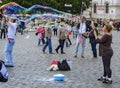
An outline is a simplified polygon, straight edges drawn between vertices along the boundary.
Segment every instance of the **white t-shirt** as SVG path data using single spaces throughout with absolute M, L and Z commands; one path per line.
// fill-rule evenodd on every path
M 82 34 L 86 32 L 86 23 L 82 23 L 80 24 L 79 33 Z
M 7 33 L 8 38 L 10 38 L 14 39 L 17 27 L 17 23 L 13 23 L 9 21 L 8 24 L 8 35 Z

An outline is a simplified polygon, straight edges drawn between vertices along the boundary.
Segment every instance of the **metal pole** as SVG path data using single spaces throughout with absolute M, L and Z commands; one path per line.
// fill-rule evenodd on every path
M 80 14 L 82 17 L 83 5 L 83 0 L 82 0 L 81 5 L 81 10 Z
M 92 11 L 93 13 L 92 8 L 92 0 L 90 4 L 91 6 L 90 17 L 91 20 L 92 18 Z

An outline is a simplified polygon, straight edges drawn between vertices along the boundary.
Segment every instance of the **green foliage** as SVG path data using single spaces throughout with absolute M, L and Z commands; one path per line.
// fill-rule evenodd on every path
M 15 2 L 22 6 L 27 8 L 33 5 L 38 4 L 51 7 L 57 9 L 61 11 L 70 12 L 74 14 L 79 14 L 81 10 L 81 6 L 82 2 L 83 1 L 87 4 L 85 5 L 87 6 L 83 5 L 83 10 L 84 10 L 89 7 L 90 3 L 91 0 L 6 0 L 2 0 L 3 3 L 1 4 L 4 4 L 10 2 Z M 65 7 L 65 4 L 72 4 L 72 7 Z

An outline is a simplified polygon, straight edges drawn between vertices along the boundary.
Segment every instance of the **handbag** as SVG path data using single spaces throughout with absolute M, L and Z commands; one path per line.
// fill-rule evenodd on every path
M 78 42 L 79 44 L 82 43 L 82 36 L 81 36 L 78 38 Z

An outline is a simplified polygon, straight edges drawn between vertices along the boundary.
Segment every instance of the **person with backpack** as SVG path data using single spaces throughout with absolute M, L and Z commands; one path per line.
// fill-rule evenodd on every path
M 77 26 L 79 33 L 77 36 L 76 43 L 75 52 L 75 56 L 73 57 L 77 58 L 78 50 L 80 42 L 82 46 L 81 54 L 81 58 L 84 58 L 85 45 L 87 36 L 88 36 L 88 29 L 87 31 L 88 26 L 87 28 L 86 18 L 84 16 L 81 18 L 81 22 L 82 23 L 78 24 L 78 28 Z M 82 41 L 82 42 L 81 43 L 81 41 Z
M 46 24 L 45 29 L 45 33 L 46 41 L 42 49 L 42 51 L 45 55 L 46 52 L 45 51 L 48 46 L 49 49 L 49 54 L 54 54 L 52 51 L 52 40 L 51 42 L 52 34 L 52 30 L 49 25 L 50 24 Z
M 17 23 L 15 23 L 16 19 L 15 17 L 11 17 L 7 23 L 8 29 L 7 38 L 7 42 L 6 43 L 4 53 L 5 51 L 5 58 L 6 62 L 5 63 L 6 67 L 14 67 L 13 57 L 12 53 L 13 55 L 12 50 L 13 52 L 13 47 L 15 43 L 15 36 L 17 27 Z
M 55 50 L 57 54 L 59 53 L 58 50 L 61 49 L 61 54 L 65 54 L 64 49 L 64 45 L 66 38 L 66 32 L 65 23 L 63 22 L 61 22 L 58 29 L 58 38 L 59 44 Z

